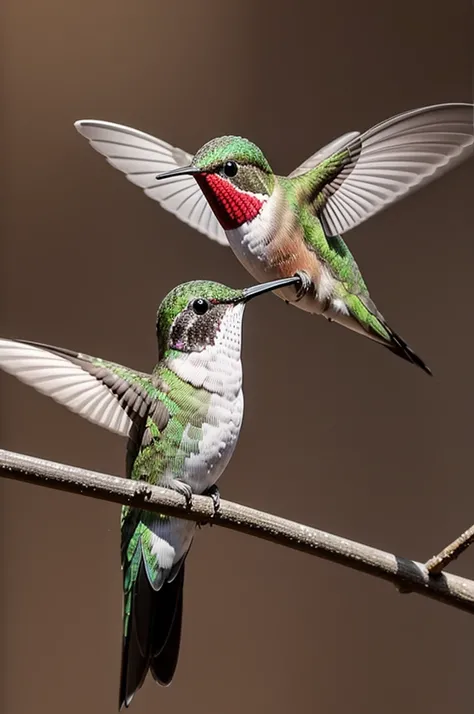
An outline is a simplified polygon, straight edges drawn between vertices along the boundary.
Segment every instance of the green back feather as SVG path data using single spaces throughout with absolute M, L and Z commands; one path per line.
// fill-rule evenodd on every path
M 198 445 L 202 438 L 202 428 L 208 414 L 210 395 L 206 390 L 196 388 L 181 379 L 162 361 L 155 370 L 151 380 L 161 388 L 151 386 L 154 391 L 154 397 L 166 406 L 169 416 L 166 424 L 161 431 L 151 416 L 147 417 L 141 446 L 135 459 L 130 476 L 136 480 L 145 480 L 152 485 L 160 485 L 167 469 L 177 478 L 184 474 L 185 460 L 190 454 L 198 452 Z M 124 633 L 127 634 L 132 604 L 132 595 L 142 559 L 150 584 L 158 590 L 169 571 L 163 570 L 152 550 L 153 531 L 157 531 L 156 524 L 157 519 L 165 525 L 170 519 L 166 516 L 123 506 L 121 528 L 122 534 L 122 562 L 124 581 Z

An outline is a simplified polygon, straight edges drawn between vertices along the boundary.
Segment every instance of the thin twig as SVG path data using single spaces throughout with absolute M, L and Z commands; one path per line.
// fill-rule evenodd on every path
M 402 591 L 410 590 L 474 614 L 474 581 L 450 574 L 430 574 L 425 565 L 383 551 L 260 511 L 226 501 L 221 500 L 219 513 L 213 518 L 213 504 L 211 498 L 195 495 L 190 506 L 186 507 L 184 497 L 169 489 L 149 485 L 145 483 L 103 474 L 7 451 L 0 449 L 0 475 L 32 484 L 45 486 L 108 501 L 131 505 L 147 510 L 197 521 L 210 520 L 217 525 L 256 536 L 273 542 L 323 558 L 392 582 Z
M 447 546 L 438 554 L 429 559 L 425 564 L 426 569 L 432 574 L 439 573 L 447 567 L 452 562 L 459 557 L 463 551 L 467 549 L 474 541 L 474 524 L 455 540 Z

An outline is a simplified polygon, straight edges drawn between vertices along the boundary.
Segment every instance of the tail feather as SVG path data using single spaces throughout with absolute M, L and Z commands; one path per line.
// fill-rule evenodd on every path
M 150 669 L 153 677 L 161 686 L 168 686 L 172 681 L 176 668 L 179 654 L 181 634 L 183 599 L 183 589 L 184 567 L 182 567 L 177 577 L 173 582 L 168 584 L 167 588 L 171 589 L 176 583 L 175 592 L 171 593 L 175 601 L 175 610 L 172 624 L 165 642 L 156 655 L 151 658 Z
M 378 329 L 376 333 L 377 341 L 398 356 L 415 365 L 422 369 L 428 375 L 432 376 L 432 372 L 426 364 L 400 336 L 390 327 L 381 314 L 377 312 L 377 318 L 379 323 L 383 330 L 384 334 Z M 380 337 L 384 338 L 381 341 Z
M 351 329 L 367 336 L 409 362 L 419 367 L 428 374 L 432 375 L 431 371 L 425 363 L 399 335 L 393 331 L 368 295 L 359 295 L 348 293 L 345 297 L 344 302 L 349 312 L 348 316 L 335 312 L 331 313 L 330 318 Z
M 150 583 L 142 560 L 131 595 L 131 614 L 127 630 L 124 634 L 119 697 L 119 709 L 129 706 L 134 695 L 143 685 L 147 672 L 151 669 L 154 679 L 165 686 L 170 683 L 175 671 L 179 653 L 182 613 L 182 594 L 184 579 L 184 563 L 173 581 L 164 583 L 158 591 L 154 590 Z
M 344 303 L 350 314 L 346 315 L 337 311 L 329 312 L 329 318 L 352 330 L 368 337 L 382 345 L 398 356 L 414 364 L 428 374 L 432 374 L 431 370 L 425 363 L 390 326 L 378 310 L 375 304 L 368 295 L 359 295 L 347 293 L 344 298 Z
M 385 326 L 391 338 L 391 342 L 384 344 L 391 352 L 416 365 L 429 375 L 432 376 L 432 371 L 426 364 L 407 344 L 399 335 L 394 332 L 386 325 Z
M 129 608 L 130 613 L 128 626 L 124 625 L 124 635 L 123 640 L 119 700 L 119 711 L 123 706 L 128 707 L 136 691 L 143 685 L 148 669 L 150 642 L 147 630 L 143 627 L 143 623 L 149 622 L 153 614 L 153 605 L 152 588 L 146 583 L 147 579 L 144 563 L 140 562 L 139 569 L 135 583 L 129 596 L 131 600 Z M 139 590 L 143 591 L 140 597 Z

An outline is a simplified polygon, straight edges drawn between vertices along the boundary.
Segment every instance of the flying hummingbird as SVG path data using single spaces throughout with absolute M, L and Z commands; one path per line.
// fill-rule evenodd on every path
M 238 438 L 243 415 L 241 348 L 242 319 L 245 305 L 251 298 L 296 282 L 293 277 L 237 291 L 215 282 L 195 281 L 178 286 L 165 297 L 157 313 L 158 363 L 151 374 L 141 373 L 115 363 L 77 352 L 27 341 L 0 339 L 0 367 L 90 421 L 127 438 L 126 477 L 174 489 L 186 496 L 209 492 L 218 508 L 218 493 L 215 483 L 229 462 Z M 119 707 L 129 705 L 135 693 L 142 685 L 149 669 L 158 684 L 168 685 L 173 678 L 179 654 L 183 598 L 184 562 L 192 542 L 196 524 L 192 521 L 162 515 L 124 506 L 121 519 L 121 546 L 124 596 L 123 607 L 123 639 Z
M 75 127 L 115 167 L 123 172 L 148 195 L 185 222 L 222 244 L 229 244 L 244 267 L 259 281 L 299 275 L 304 283 L 298 290 L 292 286 L 278 292 L 279 297 L 310 313 L 320 314 L 385 346 L 398 355 L 431 373 L 426 365 L 388 324 L 374 303 L 355 260 L 341 236 L 390 204 L 429 182 L 471 155 L 473 147 L 473 104 L 452 103 L 426 107 L 404 113 L 382 122 L 364 133 L 350 132 L 334 140 L 310 157 L 287 177 L 275 175 L 261 150 L 251 142 L 238 136 L 224 136 L 209 141 L 194 156 L 140 131 L 104 121 L 84 120 L 75 123 Z

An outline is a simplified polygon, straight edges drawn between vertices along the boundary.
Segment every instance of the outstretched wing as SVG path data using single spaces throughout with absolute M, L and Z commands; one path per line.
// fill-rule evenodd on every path
M 430 106 L 401 114 L 379 124 L 361 135 L 354 134 L 344 146 L 342 141 L 336 148 L 332 156 L 325 158 L 313 171 L 320 172 L 325 184 L 317 200 L 318 213 L 328 236 L 343 234 L 412 191 L 430 182 L 472 155 L 474 143 L 473 114 L 473 104 L 453 103 Z
M 148 375 L 134 372 L 125 367 L 80 353 L 32 342 L 0 339 L 0 367 L 9 373 L 83 417 L 96 424 L 120 435 L 127 436 L 135 420 L 145 417 L 154 399 L 155 390 Z
M 227 237 L 193 176 L 184 175 L 157 181 L 156 174 L 190 164 L 192 160 L 192 155 L 148 134 L 126 126 L 99 120 L 80 120 L 75 123 L 75 129 L 90 142 L 91 146 L 106 157 L 108 163 L 124 173 L 130 181 L 143 189 L 146 195 L 160 203 L 163 207 L 194 228 L 223 245 L 228 245 Z

